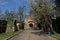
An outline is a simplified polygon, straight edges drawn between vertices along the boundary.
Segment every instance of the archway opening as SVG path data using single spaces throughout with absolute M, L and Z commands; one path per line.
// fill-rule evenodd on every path
M 31 24 L 33 23 L 29 24 L 30 29 L 33 29 L 33 24 Z

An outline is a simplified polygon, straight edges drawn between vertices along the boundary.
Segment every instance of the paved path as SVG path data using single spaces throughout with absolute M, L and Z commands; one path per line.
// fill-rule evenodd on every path
M 26 30 L 22 33 L 21 33 L 10 39 L 8 40 L 58 40 L 56 39 L 51 37 L 46 35 L 47 34 L 43 34 L 41 31 L 37 30 Z

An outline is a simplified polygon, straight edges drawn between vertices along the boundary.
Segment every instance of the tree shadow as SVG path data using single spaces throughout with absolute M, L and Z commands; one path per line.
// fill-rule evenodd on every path
M 34 31 L 36 32 L 31 32 L 32 34 L 40 36 L 42 35 L 46 36 L 47 34 L 45 32 L 41 31 Z

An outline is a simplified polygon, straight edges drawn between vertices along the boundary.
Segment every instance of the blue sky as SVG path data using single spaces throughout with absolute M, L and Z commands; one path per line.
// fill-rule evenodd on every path
M 28 2 L 27 2 L 24 0 L 0 0 L 0 11 L 1 9 L 4 13 L 5 10 L 9 10 L 10 11 L 14 9 L 18 10 L 19 6 L 26 6 L 25 14 L 26 12 L 28 15 L 29 9 L 27 7 L 29 6 Z

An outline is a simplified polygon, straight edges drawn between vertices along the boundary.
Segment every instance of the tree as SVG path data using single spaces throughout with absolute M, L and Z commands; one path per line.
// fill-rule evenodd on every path
M 1 20 L 3 16 L 2 11 L 1 9 L 0 11 L 0 18 Z
M 10 12 L 11 19 L 13 22 L 16 18 L 17 20 L 17 15 L 16 17 L 17 14 L 15 10 L 15 9 L 11 11 Z
M 24 6 L 20 6 L 18 10 L 17 15 L 19 21 L 24 21 L 24 12 L 23 14 L 24 10 Z
M 52 29 L 50 30 L 53 30 L 51 24 L 52 23 L 51 18 L 53 16 L 51 16 L 53 13 L 53 6 L 52 8 L 51 2 L 47 1 L 49 0 L 42 1 L 44 0 L 34 0 L 33 3 L 30 3 L 30 6 L 32 10 L 31 9 L 30 14 L 32 17 L 31 18 L 37 22 L 41 23 L 41 24 L 45 30 L 46 26 L 49 26 L 47 27 Z
M 6 9 L 4 15 L 5 13 L 4 18 L 6 20 L 7 20 L 9 11 L 7 10 Z
M 56 8 L 55 8 L 58 12 L 59 13 L 60 13 L 60 0 L 55 0 Z M 60 15 L 60 14 L 59 14 L 59 15 Z
M 5 10 L 5 14 L 4 19 L 8 21 L 10 21 L 14 20 L 15 15 L 15 11 L 10 11 L 10 12 L 7 10 Z
M 4 19 L 8 21 L 9 19 L 10 21 L 10 15 L 8 10 L 5 10 L 5 12 Z

